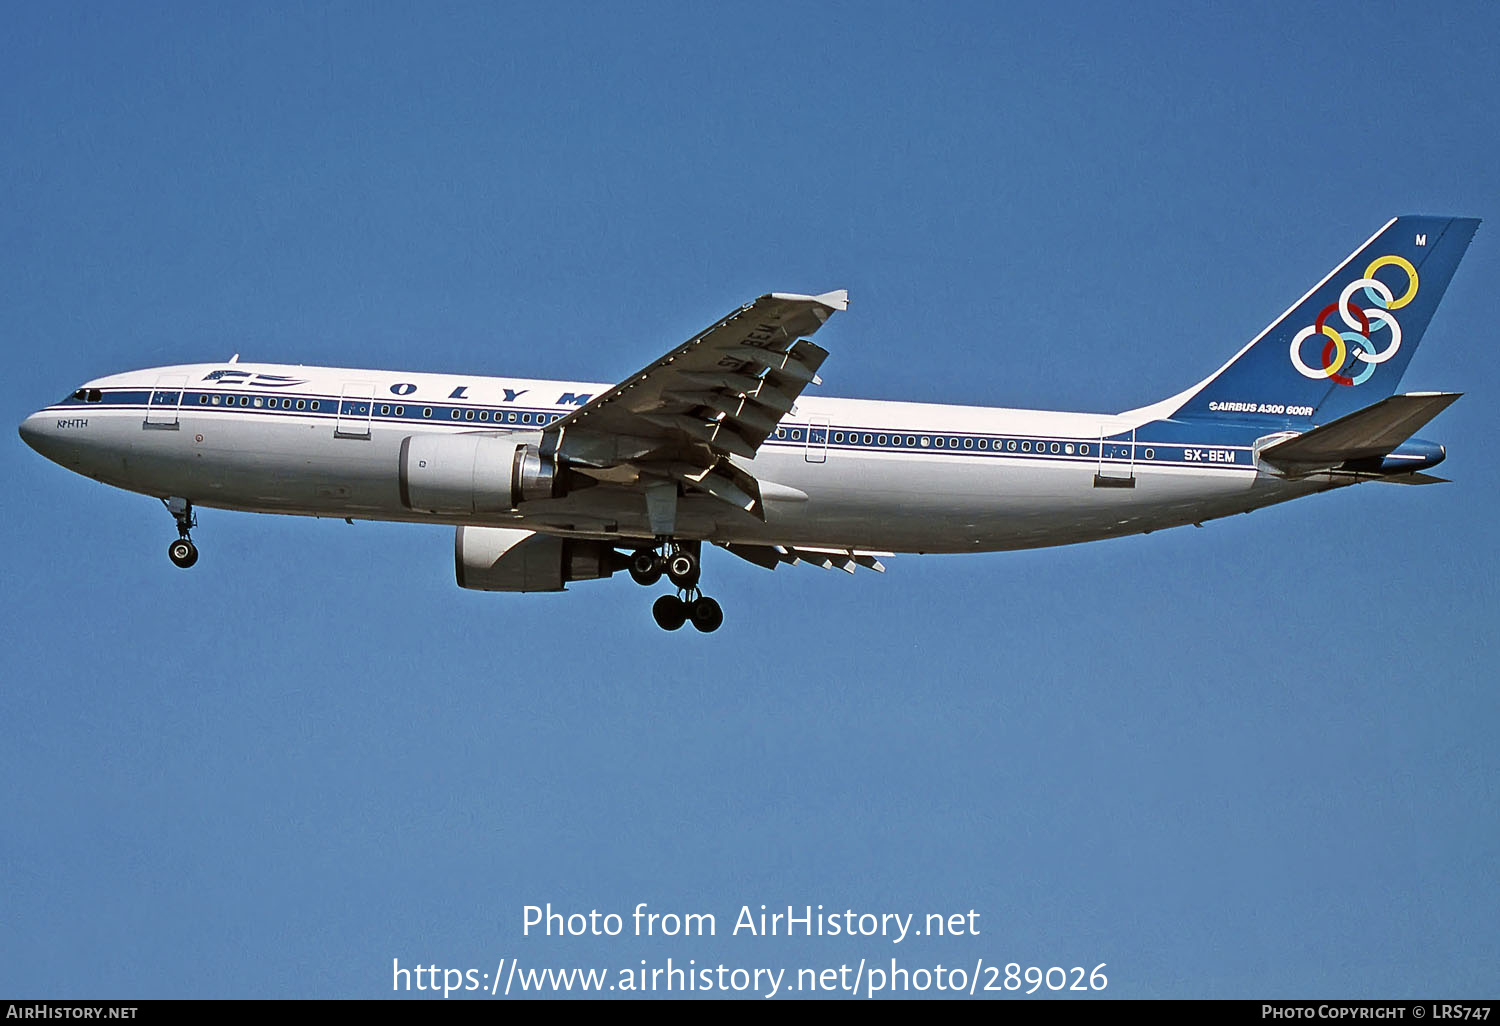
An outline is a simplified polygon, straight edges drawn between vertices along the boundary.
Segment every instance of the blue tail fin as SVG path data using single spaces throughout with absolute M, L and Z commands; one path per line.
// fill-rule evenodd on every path
M 1309 417 L 1321 423 L 1348 414 L 1393 394 L 1479 224 L 1478 219 L 1404 216 L 1393 219 L 1216 373 L 1188 394 L 1174 416 L 1193 418 L 1226 418 L 1306 423 Z

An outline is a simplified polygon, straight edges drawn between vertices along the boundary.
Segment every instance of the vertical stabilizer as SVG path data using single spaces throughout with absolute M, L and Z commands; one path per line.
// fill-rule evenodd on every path
M 1187 418 L 1228 418 L 1306 424 L 1311 417 L 1319 424 L 1345 415 L 1393 394 L 1479 224 L 1479 219 L 1403 215 L 1389 222 L 1215 374 L 1191 391 L 1173 416 Z

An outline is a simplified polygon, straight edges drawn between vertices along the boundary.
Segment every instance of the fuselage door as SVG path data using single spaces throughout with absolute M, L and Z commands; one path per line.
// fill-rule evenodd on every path
M 352 382 L 344 385 L 340 402 L 335 432 L 335 438 L 369 439 L 373 409 L 374 384 L 369 382 Z
M 825 463 L 827 456 L 827 449 L 830 421 L 827 416 L 810 416 L 808 423 L 805 452 L 805 461 L 812 463 Z
M 177 429 L 179 425 L 179 411 L 184 390 L 188 379 L 185 374 L 163 374 L 158 377 L 149 398 L 145 426 L 149 428 Z
M 1101 425 L 1098 446 L 1098 458 L 1094 483 L 1095 487 L 1135 488 L 1136 432 L 1133 428 L 1129 440 L 1110 438 L 1107 427 Z

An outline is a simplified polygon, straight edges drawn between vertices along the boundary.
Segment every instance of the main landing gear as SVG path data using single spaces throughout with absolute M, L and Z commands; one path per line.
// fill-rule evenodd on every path
M 176 521 L 179 538 L 169 546 L 168 554 L 170 559 L 176 566 L 185 569 L 194 565 L 198 558 L 198 551 L 190 537 L 190 529 L 198 524 L 191 504 L 188 500 L 177 497 L 170 497 L 162 500 L 164 504 Z
M 665 573 L 678 592 L 677 596 L 665 595 L 657 599 L 652 608 L 653 618 L 663 630 L 676 631 L 690 621 L 700 632 L 711 633 L 723 624 L 723 612 L 718 602 L 702 594 L 697 587 L 700 571 L 700 542 L 677 542 L 669 538 L 659 538 L 656 548 L 640 548 L 631 554 L 628 567 L 633 580 L 644 586 L 655 585 Z

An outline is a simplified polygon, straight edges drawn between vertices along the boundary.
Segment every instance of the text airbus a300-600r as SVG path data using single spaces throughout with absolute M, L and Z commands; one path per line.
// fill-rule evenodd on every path
M 846 293 L 764 295 L 614 385 L 230 362 L 154 368 L 96 379 L 26 419 L 19 432 L 34 449 L 68 469 L 163 501 L 179 528 L 168 554 L 182 568 L 198 559 L 190 533 L 198 506 L 271 513 L 452 524 L 458 584 L 466 588 L 518 592 L 552 591 L 624 570 L 641 585 L 672 584 L 652 609 L 659 626 L 714 631 L 724 620 L 720 605 L 699 590 L 704 541 L 766 568 L 801 562 L 852 571 L 899 552 L 979 552 L 1062 545 L 1200 522 L 1359 482 L 1429 483 L 1444 448 L 1412 436 L 1458 395 L 1394 391 L 1477 227 L 1474 218 L 1395 217 L 1207 379 L 1173 397 L 1119 414 L 1096 414 L 811 397 L 827 351 L 807 339 L 848 302 Z

